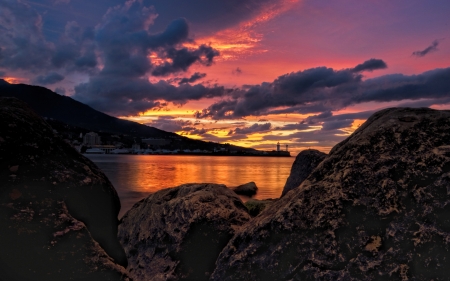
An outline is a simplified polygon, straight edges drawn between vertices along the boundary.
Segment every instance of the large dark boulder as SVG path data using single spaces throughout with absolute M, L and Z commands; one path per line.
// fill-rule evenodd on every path
M 439 111 L 428 109 L 393 108 L 380 111 L 373 115 L 348 138 L 334 147 L 327 158 L 317 167 L 295 192 L 289 192 L 244 226 L 230 241 L 219 256 L 212 280 L 436 280 L 448 280 L 448 270 L 450 263 L 450 111 Z
M 134 205 L 123 217 L 119 229 L 119 238 L 126 251 L 129 263 L 128 269 L 132 277 L 136 280 L 207 280 L 214 269 L 216 258 L 238 228 L 251 218 L 239 197 L 224 185 L 210 184 L 186 184 L 173 188 L 165 189 L 152 194 Z
M 126 270 L 121 265 L 127 266 L 126 256 L 117 238 L 118 213 L 120 209 L 120 201 L 114 188 L 104 174 L 89 160 L 84 157 L 58 136 L 39 116 L 34 113 L 22 102 L 13 98 L 0 98 L 0 259 L 0 272 L 4 280 L 127 280 Z
M 296 158 L 291 168 L 290 174 L 283 189 L 281 197 L 285 195 L 289 191 L 298 187 L 321 162 L 323 161 L 327 154 L 324 153 L 317 150 L 311 149 L 307 149 L 309 150 L 304 150 L 299 153 Z

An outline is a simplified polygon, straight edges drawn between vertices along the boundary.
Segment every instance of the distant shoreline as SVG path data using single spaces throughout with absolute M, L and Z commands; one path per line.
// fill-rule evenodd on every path
M 260 157 L 293 157 L 289 154 L 247 154 L 239 153 L 241 154 L 233 153 L 234 154 L 228 153 L 155 153 L 147 154 L 127 153 L 81 153 L 84 155 L 156 155 L 169 156 L 173 155 L 180 156 L 238 156 L 243 157 L 241 156 Z

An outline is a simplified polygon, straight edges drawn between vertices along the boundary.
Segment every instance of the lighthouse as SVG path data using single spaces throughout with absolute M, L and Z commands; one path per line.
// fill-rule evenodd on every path
M 280 151 L 280 143 L 278 141 L 277 146 L 277 151 Z

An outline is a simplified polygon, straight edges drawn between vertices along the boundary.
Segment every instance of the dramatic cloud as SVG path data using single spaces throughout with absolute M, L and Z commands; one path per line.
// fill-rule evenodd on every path
M 196 72 L 189 78 L 182 78 L 178 83 L 179 85 L 187 83 L 193 83 L 205 77 L 206 77 L 207 74 L 205 73 Z
M 330 68 L 321 67 L 311 69 L 283 75 L 279 77 L 271 83 L 263 83 L 241 91 L 240 95 L 233 99 L 220 101 L 201 111 L 196 113 L 196 117 L 201 118 L 210 117 L 214 119 L 231 118 L 239 118 L 251 115 L 260 115 L 267 114 L 270 109 L 274 109 L 278 107 L 290 107 L 298 105 L 310 106 L 312 104 L 326 102 L 327 99 L 332 97 L 332 91 L 342 91 L 343 95 L 348 87 L 353 87 L 361 82 L 361 75 L 354 73 L 349 70 L 334 70 Z M 334 103 L 329 106 L 338 106 Z
M 75 87 L 75 93 L 74 98 L 95 108 L 101 111 L 116 115 L 128 116 L 154 108 L 158 108 L 164 105 L 157 100 L 162 100 L 179 104 L 183 104 L 190 100 L 198 100 L 204 98 L 221 97 L 227 92 L 223 87 L 217 87 L 209 88 L 199 84 L 195 85 L 185 84 L 176 87 L 167 82 L 162 80 L 156 83 L 150 83 L 147 79 L 143 78 L 122 77 L 111 75 L 100 75 L 91 78 L 89 82 L 81 84 Z
M 320 130 L 324 131 L 337 130 L 337 129 L 346 128 L 351 126 L 353 122 L 353 120 L 347 119 L 348 120 L 343 120 L 327 121 L 322 124 L 322 129 Z
M 64 76 L 54 72 L 52 72 L 47 75 L 43 76 L 42 75 L 37 77 L 34 79 L 34 83 L 36 83 L 44 85 L 48 85 L 56 83 L 61 81 L 64 80 L 65 77 Z
M 174 73 L 182 71 L 186 71 L 192 64 L 198 62 L 206 66 L 210 66 L 213 62 L 214 57 L 218 56 L 219 52 L 210 47 L 205 45 L 201 45 L 197 50 L 191 51 L 186 48 L 179 49 L 171 48 L 165 51 L 164 57 L 170 59 L 170 62 L 165 62 L 165 63 L 154 68 L 152 72 L 152 76 L 163 76 Z
M 280 7 L 285 6 L 294 1 L 274 0 L 261 0 L 257 1 L 251 0 L 238 0 L 216 1 L 192 0 L 187 1 L 183 0 L 155 0 L 151 2 L 160 16 L 156 24 L 156 28 L 162 28 L 168 24 L 168 19 L 184 17 L 198 30 L 203 34 L 209 34 L 235 26 L 242 22 L 246 22 L 258 17 L 264 17 L 280 9 Z
M 298 122 L 300 123 L 291 124 L 287 124 L 281 127 L 277 127 L 273 129 L 278 130 L 286 130 L 290 131 L 299 130 L 303 130 L 310 129 L 310 125 L 305 123 L 306 122 Z
M 320 146 L 334 146 L 337 142 L 341 141 L 347 137 L 342 134 L 342 130 L 328 130 L 324 131 L 320 130 L 316 130 L 314 131 L 301 132 L 297 132 L 287 135 L 267 135 L 262 137 L 263 140 L 268 141 L 280 141 L 286 140 L 295 142 L 297 145 L 308 146 L 312 146 L 320 144 Z
M 185 130 L 184 128 L 192 128 L 187 126 L 193 126 L 193 123 L 190 121 L 176 119 L 175 117 L 169 116 L 161 116 L 156 120 L 154 120 L 151 122 L 145 124 L 166 131 L 171 132 L 175 132 Z
M 437 51 L 438 50 L 437 48 L 439 44 L 440 39 L 437 39 L 433 41 L 432 44 L 423 50 L 421 51 L 416 51 L 411 54 L 414 56 L 419 57 L 423 57 L 431 52 Z
M 372 101 L 382 102 L 393 101 L 400 101 L 406 99 L 410 99 L 415 100 L 423 98 L 431 99 L 429 98 L 438 99 L 445 98 L 450 96 L 450 72 L 450 68 L 446 68 L 444 69 L 437 69 L 425 72 L 421 74 L 408 76 L 399 74 L 382 76 L 368 80 L 361 84 L 359 88 L 359 93 L 355 92 L 348 102 L 351 104 Z
M 387 75 L 371 79 L 363 80 L 360 74 L 353 69 L 376 69 L 371 63 L 364 63 L 350 70 L 335 70 L 323 67 L 310 69 L 281 76 L 271 83 L 264 83 L 235 91 L 226 99 L 219 101 L 200 111 L 196 112 L 195 117 L 200 118 L 225 119 L 230 118 L 242 118 L 250 115 L 255 116 L 269 114 L 292 113 L 310 114 L 320 112 L 328 112 L 340 110 L 348 106 L 365 102 L 385 102 L 406 100 L 433 99 L 439 104 L 439 99 L 450 97 L 450 68 L 428 71 L 421 74 L 408 76 L 399 74 Z
M 145 124 L 165 131 L 172 132 L 181 132 L 181 135 L 202 135 L 206 134 L 209 130 L 204 128 L 196 128 L 200 124 L 187 120 L 177 119 L 176 117 L 170 116 L 161 116 L 156 120 L 154 120 L 151 122 Z
M 37 13 L 27 4 L 20 1 L 0 0 L 0 67 L 10 70 L 21 70 L 34 71 L 48 67 L 50 58 L 54 49 L 54 45 L 46 41 L 42 33 L 42 17 Z
M 270 130 L 272 126 L 271 127 L 271 123 L 260 124 L 256 123 L 248 127 L 238 128 L 229 131 L 228 135 L 234 135 L 232 134 L 238 135 L 251 134 L 255 133 L 266 132 Z
M 387 68 L 387 64 L 382 60 L 378 59 L 373 59 L 368 60 L 363 63 L 358 65 L 351 70 L 353 72 L 371 71 L 379 69 L 383 69 Z
M 172 20 L 165 29 L 158 32 L 153 31 L 154 21 L 158 16 L 153 7 L 147 6 L 140 0 L 129 0 L 122 4 L 108 9 L 97 27 L 82 26 L 75 21 L 68 21 L 57 39 L 49 43 L 43 33 L 43 21 L 41 16 L 25 2 L 6 0 L 0 0 L 0 69 L 40 73 L 32 82 L 41 85 L 50 85 L 65 80 L 62 74 L 86 77 L 88 81 L 75 86 L 75 98 L 97 109 L 112 114 L 133 115 L 146 110 L 163 106 L 165 101 L 183 104 L 190 100 L 196 100 L 206 97 L 222 96 L 225 90 L 221 87 L 213 88 L 187 85 L 206 76 L 204 73 L 196 73 L 186 80 L 181 79 L 179 87 L 175 87 L 166 82 L 149 82 L 150 76 L 168 76 L 187 71 L 194 64 L 210 66 L 220 53 L 209 45 L 193 46 L 189 34 L 189 23 L 183 18 Z M 48 8 L 55 3 L 47 3 Z M 190 47 L 183 46 L 189 42 Z
M 194 127 L 184 127 L 183 130 L 184 134 L 191 135 L 205 135 L 208 131 L 207 129 L 203 128 L 199 129 Z
M 140 1 L 129 0 L 122 6 L 117 6 L 108 10 L 102 22 L 95 30 L 95 39 L 100 48 L 100 52 L 104 66 L 97 74 L 91 75 L 89 81 L 76 86 L 74 98 L 104 112 L 117 115 L 131 115 L 162 106 L 158 99 L 179 104 L 183 104 L 190 100 L 222 96 L 226 90 L 222 87 L 208 88 L 201 85 L 192 86 L 182 82 L 178 88 L 167 82 L 162 80 L 156 83 L 149 82 L 148 75 L 163 76 L 187 70 L 190 66 L 197 62 L 207 66 L 211 65 L 218 52 L 209 46 L 201 45 L 195 49 L 189 49 L 180 45 L 188 40 L 189 27 L 185 19 L 179 19 L 172 21 L 164 31 L 155 34 L 149 33 L 156 15 L 151 7 L 144 7 Z M 191 78 L 191 82 L 201 78 L 204 74 L 196 73 Z M 158 55 L 158 64 L 152 61 L 153 57 L 148 55 L 153 52 Z

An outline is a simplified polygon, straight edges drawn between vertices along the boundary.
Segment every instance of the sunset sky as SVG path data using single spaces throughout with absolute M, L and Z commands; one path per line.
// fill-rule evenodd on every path
M 450 0 L 420 0 L 303 0 L 100 0 L 0 0 L 0 77 L 11 83 L 23 83 L 43 86 L 87 104 L 102 112 L 194 138 L 267 150 L 275 149 L 276 143 L 287 144 L 294 155 L 308 147 L 328 152 L 332 146 L 345 138 L 378 109 L 395 106 L 428 107 L 450 110 Z

